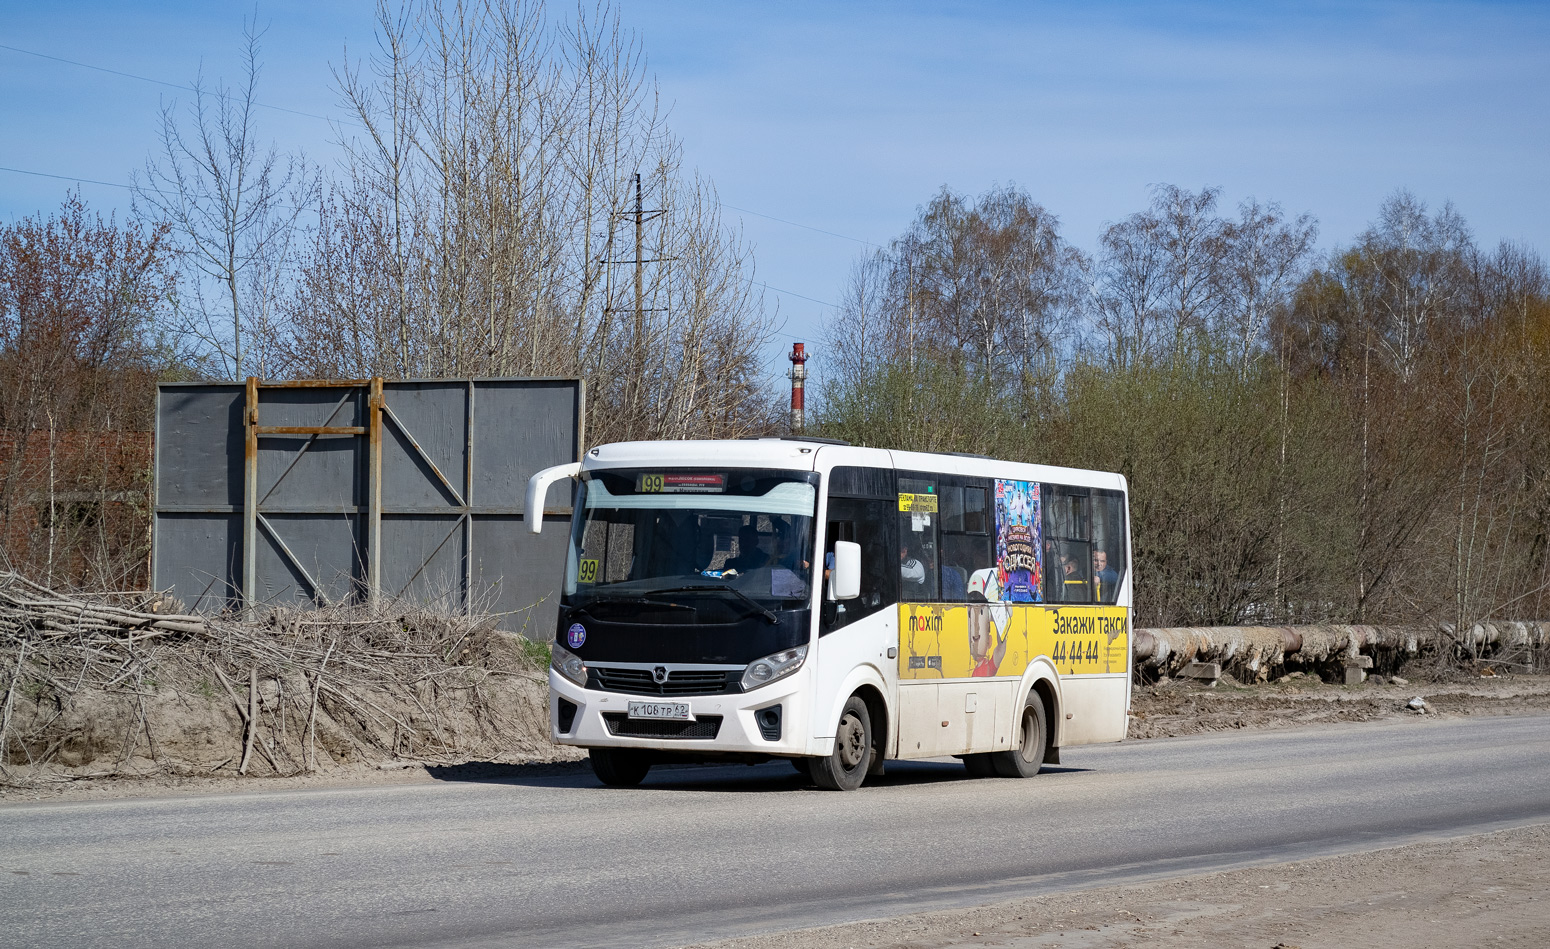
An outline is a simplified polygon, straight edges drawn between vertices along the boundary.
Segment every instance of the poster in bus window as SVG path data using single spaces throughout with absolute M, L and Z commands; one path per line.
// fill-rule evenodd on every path
M 1040 529 L 1040 488 L 1039 483 L 997 479 L 995 488 L 996 552 L 995 578 L 999 587 L 999 599 L 1012 602 L 1041 602 L 1042 552 Z

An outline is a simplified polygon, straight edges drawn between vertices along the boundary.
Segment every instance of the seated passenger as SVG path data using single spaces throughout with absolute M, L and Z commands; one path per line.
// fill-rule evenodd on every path
M 1064 602 L 1090 602 L 1092 598 L 1089 584 L 1082 572 L 1076 558 L 1072 556 L 1068 550 L 1062 549 L 1060 553 L 1061 570 L 1057 577 L 1060 587 L 1060 599 Z
M 924 592 L 926 583 L 926 571 L 925 567 L 917 555 L 913 554 L 907 544 L 901 544 L 900 548 L 901 578 L 904 583 L 904 590 L 908 599 L 912 593 L 917 597 Z
M 1095 548 L 1092 553 L 1093 575 L 1098 585 L 1100 602 L 1111 603 L 1115 600 L 1119 576 L 1117 572 L 1108 565 L 1108 555 L 1106 551 Z

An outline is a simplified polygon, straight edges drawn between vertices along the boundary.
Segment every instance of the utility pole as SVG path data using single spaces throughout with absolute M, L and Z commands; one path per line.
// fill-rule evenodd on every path
M 626 426 L 644 420 L 643 411 L 644 395 L 647 386 L 646 373 L 647 361 L 646 338 L 646 313 L 664 311 L 667 307 L 646 307 L 644 296 L 644 264 L 658 263 L 677 259 L 672 257 L 645 258 L 644 253 L 644 223 L 666 213 L 665 209 L 646 210 L 643 206 L 643 186 L 641 174 L 637 172 L 633 176 L 635 194 L 633 209 L 613 212 L 610 219 L 633 218 L 635 245 L 635 255 L 630 260 L 605 257 L 604 263 L 608 265 L 629 263 L 634 265 L 634 318 L 632 344 L 633 350 L 629 359 L 629 377 L 626 381 L 626 410 L 632 417 L 626 421 Z M 607 306 L 604 312 L 613 313 L 625 309 Z
M 635 194 L 634 222 L 635 238 L 634 302 L 635 314 L 635 339 L 637 361 L 635 377 L 638 383 L 644 368 L 644 349 L 641 345 L 644 331 L 644 310 L 643 277 L 644 258 L 643 247 L 643 230 L 644 214 L 642 204 L 642 189 L 641 176 L 638 172 L 634 174 Z

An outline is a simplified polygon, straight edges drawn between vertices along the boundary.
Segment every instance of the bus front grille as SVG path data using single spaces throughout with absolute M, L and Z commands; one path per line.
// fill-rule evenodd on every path
M 734 670 L 668 670 L 664 681 L 658 683 L 651 669 L 607 667 L 589 667 L 589 688 L 605 691 L 664 696 L 688 696 L 730 693 L 738 691 L 742 673 Z
M 712 739 L 717 736 L 723 718 L 718 715 L 702 715 L 695 721 L 678 721 L 629 719 L 624 712 L 603 712 L 602 716 L 611 736 L 668 739 Z

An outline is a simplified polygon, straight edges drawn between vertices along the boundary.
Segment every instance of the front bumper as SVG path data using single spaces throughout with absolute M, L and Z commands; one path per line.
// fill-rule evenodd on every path
M 559 744 L 589 747 L 648 749 L 693 754 L 716 753 L 744 753 L 797 756 L 806 754 L 811 711 L 798 685 L 804 677 L 800 673 L 749 692 L 670 698 L 675 702 L 688 702 L 696 720 L 708 715 L 722 717 L 714 738 L 682 737 L 642 737 L 613 734 L 603 715 L 624 716 L 630 701 L 662 701 L 661 697 L 587 689 L 579 686 L 550 669 L 549 720 L 552 740 Z M 771 741 L 763 737 L 754 713 L 777 704 L 781 706 L 781 738 Z M 577 707 L 569 732 L 561 733 L 558 728 L 559 703 L 562 698 Z

